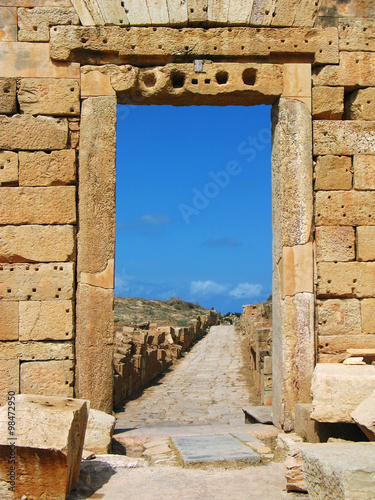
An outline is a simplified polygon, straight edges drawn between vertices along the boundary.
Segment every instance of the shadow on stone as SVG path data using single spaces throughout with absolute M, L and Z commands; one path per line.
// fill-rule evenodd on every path
M 104 495 L 99 494 L 95 495 L 95 492 L 108 482 L 113 475 L 116 474 L 116 470 L 108 463 L 93 459 L 93 460 L 82 461 L 80 474 L 79 483 L 76 489 L 72 491 L 66 500 L 81 500 L 91 498 L 104 498 Z

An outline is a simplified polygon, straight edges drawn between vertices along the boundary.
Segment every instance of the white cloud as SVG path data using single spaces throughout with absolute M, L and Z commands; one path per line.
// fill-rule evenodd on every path
M 148 225 L 154 227 L 159 227 L 163 225 L 171 222 L 171 218 L 165 215 L 161 214 L 146 214 L 141 217 L 140 216 L 139 222 L 142 224 Z
M 199 296 L 205 296 L 220 295 L 226 292 L 228 287 L 227 285 L 222 285 L 210 280 L 204 281 L 192 281 L 190 285 L 190 292 Z
M 261 292 L 262 288 L 262 286 L 258 284 L 253 284 L 245 282 L 246 283 L 240 283 L 233 289 L 229 292 L 229 295 L 236 298 L 240 299 L 245 298 L 251 298 L 259 296 Z

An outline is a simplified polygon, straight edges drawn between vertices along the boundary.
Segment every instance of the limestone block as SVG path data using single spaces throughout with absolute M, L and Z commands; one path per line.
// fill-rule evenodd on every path
M 188 6 L 188 2 L 177 2 L 173 0 L 167 0 L 168 9 L 169 15 L 169 19 L 170 25 L 188 25 L 188 12 L 187 10 Z
M 278 265 L 278 269 L 280 276 L 280 282 L 281 298 L 294 295 L 297 293 L 304 292 L 313 293 L 313 253 L 312 244 L 311 242 L 304 245 L 297 245 L 293 247 L 283 247 L 282 252 L 282 257 Z
M 17 41 L 17 9 L 13 6 L 8 7 L 0 7 L 0 38 L 1 42 Z
M 365 154 L 375 154 L 375 122 L 367 121 L 336 121 L 322 120 L 322 121 L 313 121 L 314 155 L 342 155 Z
M 347 499 L 353 500 L 357 499 L 370 500 L 373 496 L 375 486 L 374 473 L 375 446 L 371 443 L 330 443 L 306 444 L 301 451 L 304 463 L 303 470 L 310 500 L 320 500 L 324 498 Z
M 114 259 L 110 259 L 107 264 L 107 266 L 105 270 L 101 272 L 95 273 L 88 273 L 82 272 L 80 275 L 80 281 L 81 283 L 108 289 L 114 289 Z
M 6 262 L 10 263 L 19 262 L 61 262 L 75 259 L 75 230 L 74 226 L 45 226 L 41 225 L 13 226 L 12 225 L 0 227 L 0 262 Z
M 228 12 L 230 4 L 230 0 L 217 0 L 219 1 L 208 0 L 206 6 L 207 4 L 207 16 L 208 20 L 216 25 L 227 25 L 228 21 Z
M 79 284 L 77 292 L 76 327 L 76 393 L 89 399 L 93 408 L 110 413 L 112 410 L 113 386 L 113 370 L 112 366 L 113 348 L 113 290 Z
M 0 224 L 73 224 L 76 222 L 76 208 L 75 204 L 76 194 L 76 190 L 75 186 L 56 187 L 5 187 L 1 188 L 0 209 Z
M 18 114 L 11 117 L 0 115 L 0 149 L 42 150 L 63 149 L 67 147 L 68 131 L 68 127 L 66 119 L 41 116 L 22 115 Z
M 346 297 L 355 297 L 362 298 L 375 296 L 375 262 L 339 262 L 335 263 L 327 262 L 322 262 L 317 265 L 318 284 L 317 287 L 317 294 L 321 297 L 337 296 Z
M 75 25 L 79 24 L 79 18 L 74 8 L 54 7 L 36 7 L 31 9 L 25 8 L 18 9 L 18 42 L 48 42 L 50 37 L 49 32 L 49 27 L 57 25 Z
M 100 273 L 107 268 L 109 260 L 114 259 L 115 219 L 115 177 L 116 167 L 115 163 L 116 151 L 116 97 L 95 97 L 84 100 L 82 109 L 79 172 L 79 210 L 80 226 L 78 234 L 78 250 L 79 254 L 78 267 L 78 277 L 82 272 L 89 273 Z M 91 154 L 94 149 L 96 154 Z
M 109 76 L 99 71 L 94 70 L 86 73 L 82 71 L 81 80 L 81 96 L 84 97 L 111 96 L 116 94 L 115 90 L 111 87 L 111 80 Z M 86 67 L 83 67 L 83 71 Z
M 18 154 L 13 152 L 7 151 L 0 151 L 0 185 L 12 182 L 18 182 Z
M 371 441 L 375 441 L 375 390 L 371 395 L 359 404 L 357 408 L 351 413 L 351 417 L 364 431 L 367 434 Z
M 312 141 L 311 132 L 311 116 L 305 105 L 295 100 L 282 98 L 272 111 L 273 133 L 272 155 L 273 215 L 273 259 L 276 263 L 281 259 L 282 247 L 292 247 L 296 245 L 303 245 L 309 242 L 311 233 L 313 209 L 311 145 Z
M 231 0 L 229 3 L 227 18 L 228 16 L 228 24 L 243 25 L 249 25 L 250 17 L 252 6 L 253 6 L 251 1 L 249 4 L 248 0 Z
M 320 442 L 318 431 L 318 423 L 310 417 L 312 409 L 312 404 L 308 404 L 298 403 L 295 408 L 295 430 L 296 434 L 301 436 L 303 439 L 309 443 L 315 443 Z
M 84 445 L 84 450 L 97 454 L 106 454 L 111 452 L 111 443 L 116 421 L 115 417 L 94 409 L 90 409 Z
M 130 25 L 134 26 L 139 25 L 144 26 L 148 26 L 151 24 L 151 20 L 147 4 L 147 0 L 124 0 L 125 7 L 125 11 L 129 21 Z
M 355 91 L 347 98 L 345 103 L 346 109 L 346 117 L 351 120 L 375 120 L 375 88 L 369 88 L 367 89 L 360 89 Z
M 375 190 L 375 156 L 367 155 L 354 155 L 353 162 L 354 175 L 353 182 L 353 188 L 360 190 Z
M 25 152 L 21 151 L 19 154 L 19 186 L 45 186 L 71 184 L 75 183 L 76 179 L 76 152 L 72 148 L 67 150 L 53 151 L 49 154 L 44 152 Z
M 317 159 L 315 169 L 315 190 L 342 190 L 351 189 L 352 187 L 351 157 L 327 155 L 328 156 L 319 156 Z
M 57 64 L 50 60 L 49 53 L 49 43 L 36 43 L 1 42 L 0 61 L 1 71 L 3 77 L 21 77 L 30 78 L 34 77 L 41 78 L 79 78 L 80 74 L 79 64 L 71 63 Z
M 74 360 L 65 360 L 61 361 L 49 361 L 27 362 L 21 363 L 20 368 L 20 392 L 24 394 L 36 394 L 46 396 L 73 397 L 74 365 Z
M 79 115 L 80 111 L 80 89 L 78 80 L 68 79 L 34 78 L 21 79 L 18 94 L 18 101 L 22 112 L 36 115 L 40 114 L 47 115 L 55 115 L 70 116 Z
M 17 439 L 15 444 L 17 457 L 15 465 L 16 479 L 15 494 L 9 498 L 13 499 L 24 497 L 31 498 L 64 500 L 71 490 L 78 485 L 82 453 L 89 408 L 89 402 L 75 399 L 22 394 L 16 397 L 16 425 Z M 7 406 L 3 406 L 0 411 L 1 430 L 0 441 L 1 466 L 0 475 L 2 486 L 6 485 L 9 480 L 9 465 L 8 461 L 10 449 L 8 437 L 7 414 Z
M 109 59 L 113 64 L 139 62 L 141 59 L 144 65 L 162 64 L 178 57 L 189 55 L 191 59 L 209 59 L 227 56 L 235 57 L 262 56 L 267 58 L 278 53 L 303 53 L 314 54 L 314 63 L 338 64 L 338 38 L 336 29 L 294 28 L 214 28 L 207 30 L 200 28 L 158 28 L 156 32 L 151 28 L 133 28 L 125 34 L 120 26 L 92 27 L 76 27 L 56 26 L 50 32 L 50 53 L 52 59 L 62 61 L 73 61 L 88 64 L 107 64 Z M 132 25 L 130 10 L 127 17 Z M 139 1 L 137 3 L 137 13 L 140 13 Z
M 19 341 L 40 340 L 69 340 L 73 338 L 73 305 L 72 301 L 66 300 L 60 300 L 56 301 L 23 301 L 19 303 Z M 35 393 L 28 391 L 22 391 L 24 392 Z M 13 302 L 8 303 L 13 305 Z
M 321 226 L 316 228 L 316 260 L 329 262 L 340 261 L 350 261 L 355 260 L 355 231 L 353 227 L 349 226 Z
M 361 315 L 362 327 L 363 333 L 368 334 L 375 334 L 375 299 L 363 299 L 361 302 Z
M 162 26 L 162 25 L 167 26 L 169 23 L 168 4 L 168 0 L 147 0 L 147 6 L 151 21 L 152 24 Z
M 24 342 L 9 342 L 1 342 L 0 356 L 1 364 L 2 364 L 4 360 L 37 361 L 66 360 L 74 360 L 74 343 L 69 341 L 61 342 L 50 342 L 30 341 L 26 343 Z
M 375 226 L 362 226 L 357 228 L 357 260 L 362 261 L 375 261 Z
M 89 0 L 70 0 L 77 13 L 83 26 L 96 26 L 105 24 L 102 12 L 97 2 L 93 2 Z M 125 10 L 122 8 L 122 10 L 126 19 Z M 105 5 L 108 5 L 108 2 L 105 2 Z
M 313 405 L 311 418 L 323 422 L 341 422 L 354 423 L 350 415 L 359 404 L 372 394 L 375 388 L 375 366 L 369 365 L 346 365 L 335 363 L 318 363 L 315 368 L 312 380 L 311 390 L 313 398 L 312 405 Z
M 0 301 L 0 316 L 1 320 L 0 333 L 0 341 L 13 340 L 18 340 L 19 308 L 18 302 L 6 302 Z
M 17 395 L 19 392 L 19 359 L 2 359 L 0 363 L 0 404 L 4 406 L 7 402 L 8 391 L 14 391 Z M 1 348 L 3 345 L 1 343 Z
M 374 225 L 375 213 L 375 198 L 373 192 L 359 191 L 351 191 L 322 191 L 316 193 L 316 206 L 315 204 L 316 215 L 315 222 L 317 226 L 324 225 L 339 226 Z
M 283 64 L 284 86 L 282 97 L 293 99 L 303 102 L 311 113 L 311 64 L 297 63 L 287 63 Z
M 13 78 L 0 78 L 0 113 L 5 114 L 12 114 L 17 112 L 16 97 L 16 80 Z M 1 13 L 2 8 L 0 12 Z
M 370 19 L 374 16 L 375 12 L 369 16 L 370 18 L 366 19 L 367 15 L 354 15 L 359 18 L 348 19 L 350 18 L 343 19 L 339 19 L 338 27 L 339 35 L 339 42 L 340 50 L 345 51 L 358 51 L 371 52 L 375 51 L 375 42 L 373 34 L 375 27 L 375 23 L 373 19 Z M 370 4 L 372 2 L 366 2 Z
M 259 4 L 268 14 L 266 17 L 266 23 L 272 26 L 314 26 L 314 23 L 317 11 L 317 3 L 310 0 L 303 0 L 299 2 L 292 0 L 268 0 L 268 2 L 259 0 L 255 0 L 253 5 Z
M 322 301 L 318 301 L 317 306 L 317 329 L 320 336 L 329 335 L 344 335 L 349 336 L 354 335 L 358 335 L 362 333 L 361 324 L 361 304 L 364 303 L 356 299 L 329 299 Z
M 42 264 L 5 264 L 0 266 L 0 300 L 10 301 L 19 300 L 33 300 L 72 299 L 74 292 L 74 263 L 65 262 L 64 263 Z
M 313 82 L 314 86 L 322 85 L 329 86 L 352 87 L 354 88 L 360 86 L 364 87 L 369 86 L 375 86 L 375 54 L 371 52 L 344 52 L 343 50 L 340 54 L 340 61 L 339 65 L 328 65 L 315 68 L 313 72 Z
M 341 120 L 344 110 L 344 87 L 317 86 L 313 88 L 312 95 L 312 114 L 314 119 L 335 120 Z
M 319 363 L 338 363 L 347 358 L 347 349 L 358 349 L 375 348 L 375 335 L 368 334 L 356 335 L 351 334 L 349 335 L 336 335 L 328 336 L 330 335 L 318 336 L 318 343 Z

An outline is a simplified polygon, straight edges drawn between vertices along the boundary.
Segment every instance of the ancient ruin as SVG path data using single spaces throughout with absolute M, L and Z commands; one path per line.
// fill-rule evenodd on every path
M 5 404 L 8 392 L 90 400 L 91 408 L 111 413 L 113 406 L 113 332 L 116 126 L 116 104 L 230 105 L 272 104 L 273 250 L 272 347 L 267 334 L 255 328 L 250 335 L 257 346 L 252 358 L 265 404 L 270 404 L 270 379 L 272 373 L 273 424 L 287 431 L 294 430 L 297 406 L 312 404 L 312 415 L 316 420 L 333 422 L 350 421 L 354 408 L 332 412 L 319 392 L 319 383 L 334 384 L 339 377 L 344 393 L 349 386 L 356 402 L 372 397 L 375 367 L 370 365 L 375 347 L 375 41 L 375 3 L 371 0 L 180 0 L 0 0 L 0 306 L 1 404 Z M 343 363 L 350 349 L 367 364 L 354 367 Z M 314 458 L 306 452 L 311 469 Z

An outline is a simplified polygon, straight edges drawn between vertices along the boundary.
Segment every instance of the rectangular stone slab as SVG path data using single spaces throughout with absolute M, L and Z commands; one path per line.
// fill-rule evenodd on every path
M 260 460 L 259 455 L 250 448 L 228 434 L 217 434 L 219 435 L 197 436 L 191 436 L 173 437 L 172 439 L 183 459 L 184 465 L 196 463 L 230 461 L 239 460 L 257 464 Z
M 215 59 L 224 57 L 249 58 L 249 56 L 261 56 L 267 59 L 277 54 L 307 54 L 316 63 L 338 64 L 338 38 L 337 29 L 293 28 L 214 28 L 206 30 L 199 28 L 183 28 L 179 30 L 168 28 L 133 28 L 128 29 L 115 26 L 95 27 L 54 26 L 50 33 L 50 54 L 52 59 L 62 61 L 71 61 L 95 64 L 119 63 L 124 62 L 140 64 L 157 64 L 188 59 Z

